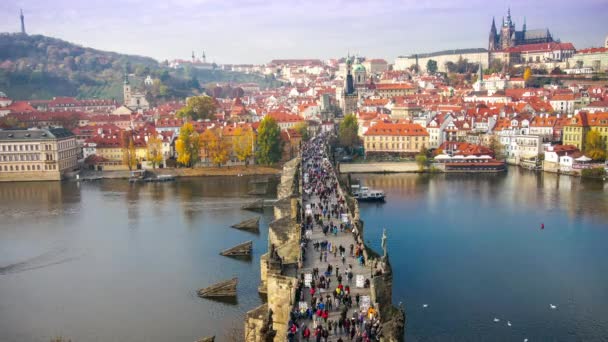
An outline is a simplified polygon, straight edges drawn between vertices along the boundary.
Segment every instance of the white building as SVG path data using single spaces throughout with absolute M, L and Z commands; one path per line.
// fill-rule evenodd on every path
M 543 152 L 542 137 L 533 135 L 513 135 L 509 136 L 501 136 L 500 141 L 504 146 L 504 152 L 508 161 L 517 164 L 519 164 L 522 159 L 529 159 L 536 158 Z

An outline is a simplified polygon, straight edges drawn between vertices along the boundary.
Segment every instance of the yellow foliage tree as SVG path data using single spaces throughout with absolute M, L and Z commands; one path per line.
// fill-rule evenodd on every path
M 530 68 L 531 67 L 527 67 L 524 72 L 523 77 L 524 81 L 527 82 L 530 78 L 532 74 L 532 72 Z
M 133 138 L 130 132 L 124 131 L 121 134 L 121 145 L 123 164 L 128 166 L 129 170 L 133 170 L 137 165 L 137 160 L 135 148 Z
M 181 164 L 185 166 L 189 166 L 194 167 L 194 166 L 198 160 L 200 147 L 199 142 L 199 137 L 192 124 L 187 122 L 180 128 L 180 132 L 178 140 L 176 142 L 176 150 L 178 154 L 178 158 L 177 161 Z
M 599 132 L 595 130 L 590 130 L 587 134 L 585 140 L 585 144 L 584 151 L 587 156 L 595 161 L 606 160 L 606 147 L 604 142 Z
M 209 142 L 209 158 L 212 163 L 220 167 L 228 161 L 230 153 L 230 148 L 229 143 L 223 140 L 219 133 L 219 132 L 208 130 L 206 131 L 211 132 L 212 136 Z
M 152 164 L 153 168 L 155 168 L 162 163 L 163 159 L 162 146 L 162 141 L 158 137 L 152 136 L 148 138 L 147 147 L 147 157 L 148 161 Z
M 235 136 L 232 147 L 235 155 L 238 160 L 245 163 L 246 167 L 249 158 L 253 155 L 254 140 L 255 138 L 252 129 L 243 130 L 240 126 L 235 131 Z

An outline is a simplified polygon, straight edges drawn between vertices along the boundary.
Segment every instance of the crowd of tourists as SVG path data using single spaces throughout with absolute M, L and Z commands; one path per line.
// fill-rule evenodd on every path
M 354 291 L 353 279 L 354 277 L 353 264 L 364 266 L 366 262 L 363 244 L 358 242 L 358 235 L 349 218 L 347 205 L 339 189 L 339 185 L 332 166 L 327 157 L 325 147 L 327 136 L 321 136 L 303 144 L 302 153 L 303 188 L 305 209 L 302 222 L 302 255 L 311 258 L 319 258 L 314 264 L 322 266 L 312 268 L 308 279 L 301 273 L 295 291 L 295 305 L 290 315 L 287 336 L 289 341 L 353 341 L 360 342 L 377 341 L 381 328 L 377 311 L 371 303 L 362 303 L 362 296 Z M 344 243 L 344 239 L 337 238 L 352 234 L 352 243 Z M 313 231 L 322 232 L 321 239 L 312 239 Z M 369 279 L 365 279 L 361 288 L 367 288 L 371 285 Z M 313 260 L 308 263 L 313 265 Z

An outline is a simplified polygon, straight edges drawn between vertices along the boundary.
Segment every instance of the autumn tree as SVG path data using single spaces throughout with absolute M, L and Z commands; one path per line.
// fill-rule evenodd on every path
M 245 163 L 247 165 L 248 159 L 252 156 L 254 144 L 254 135 L 252 129 L 243 130 L 240 126 L 234 132 L 235 136 L 232 148 L 235 155 L 238 160 Z
M 523 74 L 523 78 L 525 82 L 529 82 L 528 81 L 532 75 L 532 71 L 531 71 L 530 67 L 527 67 L 524 72 Z
M 208 146 L 208 156 L 211 162 L 219 167 L 220 167 L 228 161 L 230 153 L 230 148 L 229 143 L 224 140 L 220 134 L 222 132 L 219 130 L 212 130 L 208 129 L 205 133 L 210 132 L 211 135 Z
M 131 133 L 127 131 L 121 131 L 121 139 L 120 143 L 121 143 L 122 156 L 123 164 L 127 165 L 130 171 L 137 166 L 137 160 L 134 141 L 133 142 L 133 137 Z
M 504 147 L 500 142 L 498 138 L 494 135 L 492 135 L 489 142 L 488 148 L 490 148 L 494 154 L 494 158 L 498 160 L 502 160 L 505 158 L 504 151 Z
M 161 164 L 163 160 L 162 145 L 162 140 L 155 136 L 150 136 L 147 143 L 147 159 L 152 165 L 154 169 Z
M 187 118 L 195 120 L 204 119 L 212 119 L 216 109 L 215 103 L 212 97 L 206 96 L 196 96 L 188 98 L 186 105 L 177 112 L 175 116 L 182 118 Z
M 310 137 L 308 131 L 308 126 L 306 122 L 301 122 L 293 126 L 293 129 L 297 132 L 302 136 L 302 140 L 307 141 Z
M 280 161 L 282 153 L 282 143 L 280 133 L 280 128 L 277 123 L 276 120 L 269 116 L 266 116 L 260 123 L 258 130 L 256 157 L 258 163 L 268 165 L 273 164 Z
M 587 134 L 585 140 L 585 144 L 584 151 L 587 156 L 595 161 L 600 161 L 606 159 L 606 147 L 604 142 L 599 132 L 595 130 L 590 130 Z
M 194 129 L 193 124 L 186 122 L 180 129 L 179 137 L 177 141 L 175 147 L 178 154 L 177 162 L 185 166 L 193 167 L 199 159 L 199 153 L 200 149 L 198 133 Z
M 353 114 L 349 114 L 344 117 L 343 121 L 339 124 L 338 136 L 339 142 L 341 146 L 347 148 L 352 152 L 353 147 L 359 142 L 358 131 L 359 128 L 356 116 Z
M 425 147 L 422 147 L 418 154 L 415 157 L 415 159 L 419 169 L 419 171 L 423 171 L 427 165 L 428 162 L 427 151 Z

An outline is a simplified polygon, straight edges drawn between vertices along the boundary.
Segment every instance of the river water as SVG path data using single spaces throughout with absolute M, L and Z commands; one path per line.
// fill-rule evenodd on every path
M 63 336 L 76 341 L 192 341 L 205 336 L 216 335 L 219 341 L 241 340 L 245 312 L 257 306 L 262 302 L 257 293 L 259 282 L 259 256 L 267 251 L 267 224 L 272 218 L 272 210 L 268 209 L 262 214 L 260 235 L 229 228 L 233 224 L 259 214 L 239 209 L 241 205 L 254 200 L 246 194 L 252 187 L 248 177 L 182 179 L 172 183 L 131 185 L 125 180 L 106 180 L 92 183 L 56 182 L 0 184 L 0 341 L 48 341 L 54 336 Z M 239 276 L 237 303 L 226 303 L 197 298 L 195 291 L 199 288 L 233 277 Z M 219 251 L 248 240 L 253 240 L 253 257 L 250 262 L 219 256 Z
M 393 301 L 405 304 L 407 317 L 406 341 L 522 341 L 526 338 L 531 341 L 608 341 L 608 187 L 601 182 L 584 180 L 511 168 L 506 175 L 364 175 L 355 177 L 371 188 L 382 189 L 388 194 L 386 204 L 361 204 L 361 216 L 365 223 L 365 236 L 373 248 L 380 251 L 382 228 L 387 228 L 389 257 L 394 271 Z
M 267 224 L 273 217 L 270 209 L 262 215 L 260 235 L 228 228 L 233 224 L 257 215 L 239 208 L 253 199 L 246 195 L 251 188 L 248 177 L 181 179 L 173 183 L 130 185 L 124 180 L 109 180 L 93 183 L 55 182 L 0 184 L 0 341 L 48 341 L 53 336 L 64 336 L 79 341 L 192 341 L 203 336 L 216 335 L 219 341 L 241 340 L 244 313 L 262 303 L 256 291 L 259 284 L 259 256 L 267 250 Z M 537 174 L 512 168 L 504 175 L 358 175 L 368 186 L 385 190 L 388 196 L 386 204 L 361 204 L 366 239 L 378 251 L 383 227 L 387 229 L 389 254 L 394 271 L 394 303 L 403 302 L 407 311 L 406 341 L 558 341 L 607 341 L 608 330 L 608 193 L 602 183 L 548 174 Z M 197 298 L 195 289 L 238 275 L 238 303 L 224 303 Z M 219 256 L 218 251 L 247 240 L 254 241 L 253 259 L 248 262 Z

